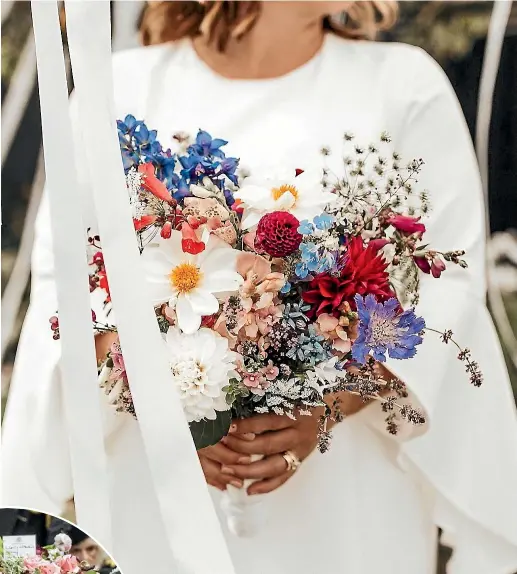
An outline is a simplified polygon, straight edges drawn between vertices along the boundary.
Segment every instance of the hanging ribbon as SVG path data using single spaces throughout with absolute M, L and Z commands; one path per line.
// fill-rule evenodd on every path
M 84 144 L 84 160 L 90 168 L 90 176 L 114 309 L 127 372 L 149 466 L 164 525 L 173 554 L 182 574 L 233 574 L 234 570 L 218 519 L 214 509 L 182 408 L 179 395 L 172 385 L 164 347 L 147 290 L 133 226 L 113 112 L 113 85 L 111 64 L 109 2 L 78 2 L 66 1 L 68 39 Z M 124 563 L 121 548 L 117 560 Z
M 77 518 L 81 525 L 110 547 L 111 539 L 107 462 L 104 448 L 91 310 L 85 242 L 85 234 L 81 221 L 79 187 L 74 154 L 74 144 L 68 104 L 68 92 L 57 6 L 56 2 L 43 2 L 36 0 L 31 3 L 36 48 L 45 164 L 49 195 L 62 352 L 60 363 L 65 410 L 69 436 Z

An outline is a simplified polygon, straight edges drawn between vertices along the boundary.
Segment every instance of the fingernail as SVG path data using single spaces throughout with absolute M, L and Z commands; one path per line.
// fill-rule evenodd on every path
M 231 424 L 230 429 L 229 427 L 229 432 L 232 433 L 236 432 L 237 428 L 237 425 L 235 424 Z
M 221 471 L 224 475 L 225 474 L 235 475 L 235 471 L 231 468 L 224 466 L 221 467 Z
M 242 457 L 237 460 L 238 464 L 250 464 L 251 462 L 251 458 L 249 457 Z
M 250 441 L 254 440 L 256 435 L 253 433 L 246 433 L 242 435 L 242 438 L 246 440 Z
M 241 481 L 235 480 L 233 480 L 228 483 L 237 488 L 241 488 L 242 486 L 243 485 Z

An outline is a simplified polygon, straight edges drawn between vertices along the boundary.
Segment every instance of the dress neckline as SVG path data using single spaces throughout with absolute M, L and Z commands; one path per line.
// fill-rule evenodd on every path
M 317 52 L 308 60 L 304 63 L 290 71 L 282 75 L 270 78 L 228 78 L 218 73 L 205 62 L 198 54 L 193 44 L 191 39 L 183 39 L 178 47 L 182 51 L 190 69 L 196 69 L 203 74 L 210 77 L 211 80 L 222 85 L 236 85 L 257 87 L 260 86 L 271 86 L 286 83 L 313 71 L 319 67 L 329 49 L 332 42 L 331 34 L 327 32 L 324 36 L 323 43 Z

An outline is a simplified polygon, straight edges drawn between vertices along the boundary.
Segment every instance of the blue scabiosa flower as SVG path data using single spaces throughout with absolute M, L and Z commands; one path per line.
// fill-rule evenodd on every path
M 369 294 L 364 299 L 360 294 L 354 297 L 359 317 L 359 335 L 352 347 L 352 353 L 353 359 L 362 364 L 366 363 L 367 356 L 371 353 L 374 359 L 381 362 L 386 361 L 386 353 L 393 359 L 407 359 L 413 357 L 416 353 L 416 346 L 422 343 L 421 333 L 425 327 L 424 319 L 416 316 L 412 309 L 400 313 L 399 302 L 394 298 L 390 298 L 384 303 L 378 302 L 374 295 Z

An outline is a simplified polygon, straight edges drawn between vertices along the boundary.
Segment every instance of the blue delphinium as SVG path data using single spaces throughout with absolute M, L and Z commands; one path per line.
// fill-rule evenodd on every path
M 417 317 L 412 309 L 401 313 L 398 300 L 393 297 L 384 303 L 378 302 L 374 296 L 370 294 L 364 298 L 360 295 L 355 295 L 355 300 L 359 317 L 358 337 L 352 347 L 352 353 L 353 359 L 362 364 L 366 363 L 367 357 L 371 352 L 374 359 L 381 362 L 386 361 L 386 353 L 393 359 L 407 359 L 413 357 L 416 353 L 416 346 L 422 343 L 421 333 L 425 328 L 425 322 L 423 318 Z
M 222 139 L 213 139 L 209 133 L 200 129 L 196 137 L 196 142 L 190 146 L 191 148 L 197 155 L 206 157 L 211 156 L 223 159 L 225 155 L 220 148 L 227 144 L 228 142 Z

